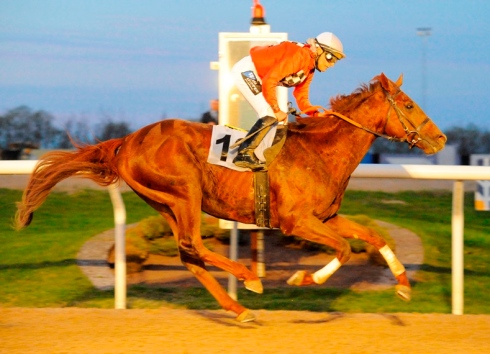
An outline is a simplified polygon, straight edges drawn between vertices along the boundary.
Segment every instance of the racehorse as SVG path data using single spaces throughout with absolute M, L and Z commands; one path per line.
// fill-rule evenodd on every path
M 253 172 L 240 172 L 207 162 L 212 130 L 210 125 L 170 119 L 151 124 L 123 138 L 110 140 L 93 145 L 79 145 L 75 152 L 50 152 L 42 157 L 29 180 L 16 214 L 16 228 L 20 229 L 30 224 L 34 212 L 45 200 L 53 187 L 59 182 L 71 176 L 86 177 L 105 187 L 123 179 L 142 199 L 159 212 L 169 223 L 177 243 L 181 261 L 207 289 L 223 308 L 234 312 L 240 322 L 254 321 L 254 315 L 231 297 L 207 270 L 205 264 L 213 265 L 226 271 L 243 281 L 247 289 L 259 293 L 263 292 L 261 280 L 243 265 L 211 251 L 204 246 L 200 234 L 201 210 L 215 217 L 251 224 L 255 222 L 253 179 Z M 410 300 L 410 285 L 405 269 L 383 239 L 374 231 L 338 215 L 342 199 L 351 175 L 377 137 L 381 136 L 417 147 L 427 154 L 433 154 L 444 148 L 446 137 L 414 101 L 401 90 L 402 76 L 394 83 L 382 73 L 368 83 L 362 85 L 350 95 L 340 95 L 329 100 L 332 110 L 341 114 L 342 119 L 334 115 L 303 117 L 297 117 L 296 122 L 288 124 L 286 143 L 268 168 L 270 183 L 270 226 L 279 229 L 285 234 L 298 236 L 314 242 L 330 246 L 336 250 L 336 257 L 323 268 L 312 274 L 300 270 L 288 280 L 288 284 L 301 286 L 324 283 L 340 266 L 349 260 L 351 250 L 346 238 L 358 238 L 375 246 L 385 258 L 397 281 L 396 292 L 402 299 Z

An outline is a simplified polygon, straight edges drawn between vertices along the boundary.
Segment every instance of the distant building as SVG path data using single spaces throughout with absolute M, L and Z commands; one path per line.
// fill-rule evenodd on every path
M 475 194 L 475 209 L 481 211 L 490 211 L 490 181 L 477 181 L 477 184 Z M 477 166 L 490 166 L 490 154 L 471 154 L 470 157 L 470 165 Z

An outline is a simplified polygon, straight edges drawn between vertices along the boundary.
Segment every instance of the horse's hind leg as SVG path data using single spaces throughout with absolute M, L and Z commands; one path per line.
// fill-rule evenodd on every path
M 186 215 L 186 222 L 181 221 L 177 224 L 176 220 L 171 216 L 163 214 L 174 232 L 179 249 L 181 253 L 187 253 L 203 261 L 203 262 L 221 269 L 231 274 L 241 281 L 244 281 L 245 288 L 256 293 L 263 293 L 263 286 L 261 281 L 256 274 L 250 271 L 247 267 L 240 263 L 231 260 L 226 257 L 211 251 L 203 244 L 200 233 L 200 211 L 197 213 L 199 217 L 189 219 L 190 215 Z M 181 231 L 178 225 L 192 225 L 194 220 L 199 220 L 196 230 L 189 229 Z M 194 235 L 192 238 L 187 235 Z
M 223 256 L 211 251 L 204 246 L 200 238 L 194 245 L 199 253 L 199 257 L 206 263 L 217 267 L 234 275 L 238 280 L 243 281 L 246 289 L 258 293 L 263 293 L 263 286 L 261 281 L 256 274 L 252 273 L 247 267 L 242 264 L 233 261 Z
M 204 245 L 200 233 L 200 210 L 191 211 L 190 205 L 187 205 L 187 211 L 180 210 L 178 206 L 174 206 L 171 210 L 158 209 L 168 222 L 174 234 L 178 245 L 181 261 L 211 294 L 224 309 L 232 311 L 238 315 L 237 320 L 241 322 L 253 321 L 255 318 L 251 312 L 230 297 L 214 277 L 206 270 L 205 263 L 217 259 L 222 261 L 219 263 L 215 261 L 212 264 L 220 265 L 222 269 L 228 270 L 239 279 L 253 280 L 256 276 L 244 266 L 240 264 L 210 251 Z M 259 279 L 260 290 L 262 290 L 262 285 Z
M 404 267 L 387 244 L 384 239 L 373 230 L 338 215 L 324 223 L 330 227 L 343 237 L 348 238 L 353 238 L 362 240 L 370 244 L 376 248 L 385 259 L 391 271 L 399 283 L 396 287 L 396 294 L 405 301 L 410 301 L 411 297 L 411 290 L 410 285 L 406 271 Z
M 255 316 L 247 309 L 231 298 L 218 282 L 206 269 L 204 264 L 200 259 L 196 259 L 185 254 L 181 254 L 181 258 L 182 262 L 218 302 L 223 309 L 237 313 L 237 321 L 242 322 L 249 322 L 255 320 Z
M 237 313 L 237 320 L 241 322 L 246 322 L 253 321 L 255 318 L 250 311 L 231 298 L 215 278 L 207 271 L 203 260 L 200 255 L 203 247 L 199 231 L 198 236 L 193 241 L 192 237 L 185 237 L 187 234 L 185 228 L 182 231 L 173 214 L 168 211 L 163 212 L 161 207 L 160 209 L 162 215 L 168 222 L 173 232 L 177 242 L 179 250 L 179 254 L 182 262 L 186 267 L 200 282 L 209 292 L 213 296 L 223 309 Z M 197 227 L 199 230 L 199 223 Z M 201 252 L 197 251 L 199 248 Z

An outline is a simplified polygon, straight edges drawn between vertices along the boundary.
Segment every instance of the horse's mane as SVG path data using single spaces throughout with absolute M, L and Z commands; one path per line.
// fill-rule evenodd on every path
M 343 114 L 346 114 L 355 109 L 367 98 L 371 96 L 377 89 L 381 85 L 376 76 L 370 84 L 363 84 L 352 93 L 349 95 L 338 95 L 330 99 L 330 105 L 333 110 Z
M 332 110 L 348 116 L 350 112 L 357 108 L 362 102 L 373 94 L 380 86 L 379 77 L 375 76 L 369 84 L 364 83 L 350 94 L 346 95 L 338 95 L 330 99 L 330 107 Z M 313 127 L 325 121 L 325 117 L 297 117 L 296 120 L 299 124 L 299 127 L 303 127 L 308 126 Z

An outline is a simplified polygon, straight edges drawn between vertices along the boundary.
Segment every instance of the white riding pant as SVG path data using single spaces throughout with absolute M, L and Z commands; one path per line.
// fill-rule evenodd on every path
M 231 74 L 235 85 L 257 114 L 258 118 L 266 116 L 276 117 L 271 107 L 264 98 L 261 88 L 260 87 L 260 92 L 254 91 L 246 82 L 242 74 L 243 73 L 252 72 L 256 79 L 261 85 L 262 81 L 258 75 L 254 64 L 250 56 L 246 56 L 235 64 L 231 70 Z M 275 88 L 278 99 L 278 105 L 281 110 L 285 112 L 288 112 L 287 103 L 287 88 L 279 86 Z

